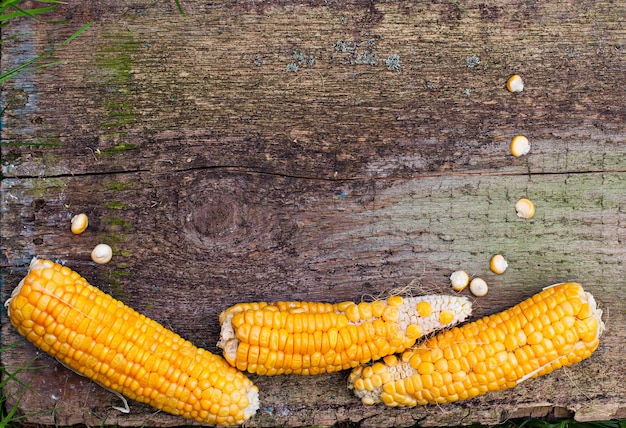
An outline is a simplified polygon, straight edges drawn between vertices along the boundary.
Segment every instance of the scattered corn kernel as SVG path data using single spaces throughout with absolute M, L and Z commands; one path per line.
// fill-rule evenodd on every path
M 491 258 L 490 263 L 490 269 L 493 273 L 497 274 L 501 274 L 505 272 L 508 266 L 508 263 L 504 257 L 500 254 L 496 254 Z
M 604 325 L 601 319 L 602 313 L 591 294 L 585 292 L 579 283 L 564 283 L 548 287 L 539 293 L 510 309 L 440 333 L 417 346 L 407 350 L 397 359 L 386 358 L 376 364 L 376 370 L 368 370 L 363 366 L 356 367 L 348 377 L 348 386 L 363 403 L 369 405 L 382 402 L 389 406 L 408 407 L 418 405 L 439 404 L 472 398 L 489 392 L 511 388 L 526 380 L 546 374 L 563 366 L 571 365 L 591 356 L 598 346 Z M 525 335 L 539 320 L 544 323 L 543 332 L 537 330 Z M 560 306 L 551 309 L 550 304 L 555 301 L 562 302 Z M 559 313 L 556 309 L 566 307 L 568 311 Z
M 469 285 L 471 293 L 476 296 L 481 297 L 485 296 L 488 292 L 488 286 L 486 282 L 481 278 L 473 278 Z
M 522 79 L 520 75 L 515 74 L 515 75 L 510 76 L 506 84 L 507 89 L 511 92 L 522 92 L 524 88 L 524 84 Z
M 522 198 L 516 202 L 515 207 L 518 217 L 527 219 L 532 218 L 535 214 L 535 207 L 533 202 L 526 198 Z
M 301 374 L 309 375 L 339 371 L 402 351 L 415 344 L 417 339 L 439 329 L 448 328 L 468 317 L 472 311 L 469 301 L 466 297 L 442 295 L 407 297 L 394 296 L 370 303 L 363 302 L 358 305 L 348 302 L 333 305 L 310 302 L 240 303 L 220 313 L 221 335 L 217 346 L 223 349 L 223 355 L 230 364 L 242 370 L 262 375 Z M 263 313 L 272 313 L 272 318 L 265 317 Z M 267 355 L 262 362 L 261 355 Z
M 105 244 L 99 244 L 94 247 L 91 253 L 91 258 L 95 263 L 102 264 L 106 264 L 111 260 L 112 256 L 112 249 L 109 245 Z
M 511 141 L 510 146 L 510 151 L 513 156 L 518 157 L 525 155 L 529 153 L 531 147 L 528 138 L 524 136 L 519 135 L 514 137 Z
M 450 277 L 451 284 L 452 288 L 456 291 L 461 291 L 466 288 L 469 282 L 469 276 L 464 270 L 460 270 L 452 273 Z
M 80 234 L 85 231 L 88 226 L 88 218 L 86 214 L 82 213 L 72 216 L 71 223 L 71 229 L 72 233 L 76 234 Z
M 258 389 L 249 379 L 218 356 L 200 348 L 91 285 L 75 271 L 47 260 L 33 259 L 28 275 L 23 279 L 5 304 L 12 325 L 34 345 L 56 358 L 65 365 L 108 389 L 167 412 L 213 425 L 240 425 L 254 415 L 259 406 Z

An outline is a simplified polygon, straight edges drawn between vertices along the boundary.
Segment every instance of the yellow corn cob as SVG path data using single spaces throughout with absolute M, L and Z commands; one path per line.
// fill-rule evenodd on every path
M 576 363 L 590 356 L 597 347 L 604 325 L 601 319 L 602 311 L 596 307 L 595 299 L 577 283 L 565 283 L 552 286 L 521 303 L 505 311 L 441 333 L 427 340 L 414 349 L 405 351 L 400 358 L 392 355 L 370 366 L 361 366 L 354 369 L 349 377 L 348 385 L 365 404 L 385 403 L 389 406 L 410 406 L 450 402 L 471 398 L 485 393 L 514 387 L 522 381 L 549 373 L 555 369 Z
M 418 338 L 435 330 L 452 326 L 471 315 L 471 303 L 464 297 L 440 295 L 427 296 L 405 298 L 395 296 L 369 303 L 344 302 L 337 304 L 310 302 L 244 303 L 233 306 L 220 314 L 221 334 L 218 346 L 222 348 L 226 360 L 238 369 L 262 375 L 295 374 L 311 375 L 342 370 L 404 350 L 413 345 Z
M 249 379 L 218 356 L 199 348 L 152 320 L 137 312 L 92 286 L 83 278 L 68 268 L 47 260 L 33 259 L 28 274 L 14 291 L 6 304 L 11 322 L 21 334 L 39 348 L 55 357 L 63 364 L 103 386 L 137 401 L 149 404 L 166 412 L 212 424 L 229 425 L 241 424 L 255 413 L 258 407 L 258 390 Z

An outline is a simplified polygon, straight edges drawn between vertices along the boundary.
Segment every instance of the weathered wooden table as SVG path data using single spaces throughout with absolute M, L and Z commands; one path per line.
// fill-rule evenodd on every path
M 252 377 L 260 389 L 261 409 L 249 426 L 331 425 L 351 421 L 364 427 L 496 423 L 512 417 L 554 415 L 593 421 L 626 417 L 625 368 L 626 304 L 626 3 L 601 0 L 539 2 L 526 0 L 479 1 L 183 1 L 183 17 L 174 2 L 130 1 L 70 2 L 45 20 L 70 20 L 54 24 L 25 19 L 4 28 L 2 37 L 23 34 L 2 43 L 2 71 L 57 45 L 89 20 L 95 25 L 48 59 L 66 63 L 19 76 L 3 86 L 2 147 L 2 298 L 6 299 L 35 255 L 64 261 L 95 285 L 203 347 L 217 353 L 218 312 L 237 302 L 264 300 L 359 300 L 417 280 L 417 293 L 450 293 L 448 275 L 457 268 L 485 278 L 491 286 L 489 296 L 475 300 L 475 317 L 505 309 L 550 284 L 568 279 L 582 282 L 604 307 L 607 326 L 598 351 L 587 361 L 509 390 L 453 405 L 397 409 L 364 406 L 345 389 L 346 373 L 309 377 Z M 133 402 L 128 416 L 111 409 L 118 398 L 41 354 L 17 335 L 3 314 L 2 345 L 18 344 L 2 353 L 2 364 L 8 372 L 29 364 L 4 390 L 10 407 L 17 402 L 27 421 L 44 424 L 182 425 L 188 422 Z M 89 262 L 91 248 L 103 241 L 115 250 L 113 262 L 101 267 Z M 515 134 L 527 135 L 533 145 L 530 154 L 516 159 L 509 154 L 508 143 Z M 518 219 L 512 205 L 523 196 L 535 201 L 538 213 L 531 220 Z M 90 228 L 80 237 L 70 234 L 69 218 L 80 211 L 89 214 Z M 488 261 L 494 253 L 503 253 L 511 265 L 504 275 L 489 274 Z M 504 81 L 515 72 L 527 83 L 522 94 L 507 93 Z

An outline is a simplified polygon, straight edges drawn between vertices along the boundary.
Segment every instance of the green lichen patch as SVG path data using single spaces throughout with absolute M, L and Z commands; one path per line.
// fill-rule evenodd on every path
M 120 191 L 129 189 L 133 187 L 132 183 L 128 182 L 128 183 L 113 181 L 114 182 L 107 183 L 105 186 L 106 189 L 117 193 L 118 192 Z
M 128 151 L 137 149 L 137 145 L 129 143 L 123 141 L 113 146 L 109 147 L 102 151 L 103 154 L 110 154 Z
M 100 46 L 96 54 L 95 69 L 91 76 L 101 88 L 102 100 L 102 106 L 104 110 L 103 120 L 100 124 L 101 129 L 106 130 L 105 139 L 117 139 L 124 138 L 127 128 L 137 123 L 136 112 L 132 98 L 134 92 L 132 70 L 134 62 L 134 56 L 138 50 L 139 44 L 135 39 L 135 34 L 131 31 L 104 33 Z M 106 149 L 105 152 L 126 150 L 137 147 L 126 143 L 119 143 L 112 148 Z
M 127 220 L 115 217 L 105 217 L 104 220 L 105 224 L 109 226 L 114 226 L 117 228 L 127 229 L 131 227 L 131 223 Z
M 118 201 L 111 201 L 106 204 L 107 209 L 110 211 L 115 211 L 124 209 L 126 206 L 126 204 L 122 202 Z

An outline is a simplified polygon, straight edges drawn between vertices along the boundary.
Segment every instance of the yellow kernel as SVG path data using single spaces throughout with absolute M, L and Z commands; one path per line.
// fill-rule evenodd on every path
M 410 339 L 415 339 L 421 336 L 421 331 L 418 325 L 412 324 L 407 327 L 406 334 Z
M 384 364 L 390 367 L 396 366 L 398 363 L 398 358 L 394 355 L 388 355 L 383 358 Z
M 592 316 L 591 306 L 587 303 L 583 303 L 577 315 L 576 315 L 578 319 L 585 319 Z
M 71 229 L 72 233 L 76 234 L 80 234 L 85 231 L 88 226 L 88 218 L 86 214 L 82 213 L 76 215 L 71 218 Z
M 490 263 L 490 269 L 493 273 L 497 274 L 501 274 L 504 273 L 508 266 L 508 263 L 504 257 L 500 254 L 496 254 L 491 258 Z
M 447 324 L 451 323 L 454 319 L 454 315 L 449 311 L 442 311 L 440 314 L 439 318 L 439 322 L 444 325 Z
M 431 304 L 427 301 L 421 301 L 416 305 L 416 309 L 420 317 L 426 317 L 430 316 L 432 312 L 432 308 Z
M 345 314 L 349 321 L 353 322 L 357 322 L 361 320 L 360 315 L 358 307 L 356 304 L 352 304 L 352 305 L 345 308 Z
M 403 298 L 400 296 L 392 296 L 387 299 L 387 304 L 390 306 L 398 306 L 402 305 L 403 301 Z
M 515 336 L 511 335 L 507 335 L 504 342 L 505 347 L 507 351 L 511 351 L 517 348 L 518 344 Z
M 440 373 L 445 373 L 449 371 L 449 366 L 448 362 L 445 358 L 441 358 L 443 359 L 439 359 L 434 365 L 434 370 Z
M 435 371 L 435 367 L 433 363 L 425 361 L 421 361 L 417 366 L 417 371 L 422 375 L 427 375 L 432 373 Z
M 522 79 L 520 75 L 515 74 L 515 75 L 510 76 L 506 83 L 506 87 L 508 91 L 513 93 L 522 92 L 524 87 L 523 79 Z
M 535 207 L 533 202 L 525 198 L 521 198 L 516 202 L 515 207 L 518 217 L 527 219 L 532 218 L 535 214 Z
M 371 305 L 366 302 L 362 302 L 357 305 L 361 319 L 366 320 L 372 318 L 372 312 Z
M 541 343 L 543 339 L 543 334 L 539 331 L 535 331 L 533 332 L 527 336 L 527 343 L 531 345 L 536 345 Z
M 352 305 L 354 305 L 354 303 L 350 301 L 346 301 L 336 304 L 336 307 L 337 311 L 343 312 L 349 307 Z
M 385 302 L 380 300 L 377 300 L 371 303 L 371 307 L 372 315 L 375 317 L 381 317 L 385 308 L 387 306 Z
M 112 256 L 112 249 L 109 245 L 105 244 L 99 244 L 94 247 L 91 253 L 91 258 L 95 263 L 102 264 L 106 264 L 111 260 Z
M 383 315 L 383 320 L 388 321 L 393 323 L 398 321 L 399 317 L 399 312 L 397 308 L 389 306 L 384 310 Z
M 525 155 L 529 153 L 531 147 L 528 138 L 524 136 L 518 135 L 511 140 L 510 146 L 510 150 L 511 154 L 515 157 L 519 157 Z

